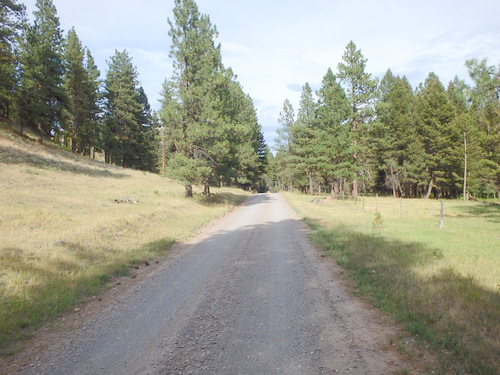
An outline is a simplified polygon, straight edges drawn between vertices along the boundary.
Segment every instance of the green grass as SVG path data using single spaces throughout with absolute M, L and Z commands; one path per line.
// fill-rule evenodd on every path
M 184 199 L 184 187 L 173 181 L 153 174 L 119 168 L 77 156 L 53 147 L 42 147 L 28 140 L 16 137 L 0 130 L 0 354 L 8 354 L 18 350 L 20 343 L 38 327 L 87 297 L 99 293 L 114 276 L 127 274 L 135 265 L 164 256 L 173 243 L 182 241 L 195 234 L 200 227 L 225 213 L 244 200 L 247 194 L 239 190 L 225 189 L 213 189 L 213 197 L 205 200 L 201 195 L 201 189 L 195 189 L 195 199 Z M 138 204 L 114 203 L 124 198 L 134 198 Z
M 439 201 L 403 200 L 403 215 L 401 215 L 401 201 L 388 198 L 365 198 L 364 210 L 361 199 L 355 204 L 351 201 L 312 200 L 304 195 L 286 194 L 290 203 L 312 228 L 312 240 L 334 258 L 341 267 L 345 268 L 355 281 L 358 293 L 367 298 L 376 306 L 394 316 L 402 325 L 440 358 L 442 367 L 437 371 L 443 373 L 498 374 L 500 367 L 500 294 L 498 288 L 500 284 L 499 222 L 500 216 L 499 205 L 450 201 L 445 202 L 444 228 L 439 228 L 440 205 Z

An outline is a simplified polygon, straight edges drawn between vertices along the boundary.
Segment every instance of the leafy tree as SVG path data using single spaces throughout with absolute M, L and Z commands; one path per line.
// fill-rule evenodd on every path
M 43 138 L 61 131 L 61 124 L 63 120 L 62 109 L 66 99 L 63 83 L 64 66 L 63 57 L 62 33 L 59 27 L 59 20 L 57 16 L 56 9 L 51 0 L 37 0 L 34 24 L 24 30 L 23 40 L 20 46 L 21 78 L 21 87 L 22 93 L 19 97 L 19 116 L 23 124 L 34 128 L 38 133 L 39 142 L 43 142 Z
M 367 152 L 366 141 L 367 127 L 374 114 L 373 106 L 376 95 L 377 80 L 372 78 L 370 74 L 365 72 L 366 64 L 367 61 L 362 54 L 361 51 L 356 49 L 356 45 L 351 40 L 348 44 L 342 58 L 343 62 L 338 64 L 338 77 L 345 87 L 350 106 L 350 112 L 349 120 L 352 144 L 352 155 L 353 195 L 356 199 L 359 190 L 358 185 L 358 177 L 364 172 L 363 167 L 366 163 L 367 159 Z
M 322 81 L 322 86 L 318 92 L 317 126 L 315 132 L 319 173 L 323 175 L 330 183 L 331 195 L 334 199 L 340 192 L 340 187 L 345 179 L 351 178 L 350 169 L 351 157 L 352 153 L 350 149 L 351 144 L 349 126 L 347 122 L 350 111 L 349 103 L 344 90 L 338 82 L 336 77 L 330 68 L 329 68 Z
M 21 28 L 24 9 L 23 4 L 18 4 L 16 0 L 0 0 L 0 91 L 0 116 L 6 118 L 10 118 L 14 101 L 15 88 L 17 84 L 17 77 L 15 69 L 17 64 L 14 52 L 14 48 L 16 45 L 19 32 Z

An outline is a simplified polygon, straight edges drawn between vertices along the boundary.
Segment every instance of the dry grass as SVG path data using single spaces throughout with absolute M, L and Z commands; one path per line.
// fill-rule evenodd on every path
M 207 222 L 219 216 L 244 199 L 245 195 L 242 191 L 214 189 L 215 197 L 207 204 L 198 193 L 193 200 L 185 199 L 183 186 L 157 175 L 115 167 L 76 156 L 52 147 L 42 147 L 0 130 L 0 352 L 7 353 L 13 350 L 12 343 L 32 332 L 33 328 L 60 312 L 72 307 L 81 298 L 98 292 L 113 275 L 126 273 L 133 265 L 162 256 L 174 242 L 186 239 Z M 133 198 L 138 204 L 117 202 L 126 198 Z
M 500 205 L 445 201 L 445 219 L 443 228 L 439 229 L 440 203 L 435 201 L 404 200 L 402 216 L 399 201 L 389 198 L 366 198 L 363 210 L 363 202 L 320 200 L 301 195 L 287 194 L 287 198 L 299 214 L 303 216 L 313 229 L 312 239 L 342 266 L 347 269 L 356 282 L 360 294 L 366 296 L 377 306 L 391 314 L 427 346 L 438 354 L 442 367 L 435 371 L 445 374 L 497 374 L 500 367 L 500 273 L 500 254 L 498 248 L 500 233 Z

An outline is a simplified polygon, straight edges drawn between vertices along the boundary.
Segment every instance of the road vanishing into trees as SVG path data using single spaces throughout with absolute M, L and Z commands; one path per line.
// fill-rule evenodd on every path
M 349 294 L 338 268 L 332 260 L 325 257 L 309 243 L 306 227 L 294 214 L 282 196 L 275 194 L 261 194 L 250 196 L 245 203 L 223 218 L 205 228 L 201 234 L 187 243 L 175 246 L 165 260 L 151 266 L 142 274 L 125 278 L 106 293 L 64 317 L 53 327 L 42 330 L 10 366 L 7 373 L 40 374 L 250 374 L 324 374 L 341 373 L 364 374 L 390 374 L 410 368 L 389 343 L 391 337 L 396 334 L 393 326 L 375 310 Z M 412 375 L 421 372 L 411 368 Z

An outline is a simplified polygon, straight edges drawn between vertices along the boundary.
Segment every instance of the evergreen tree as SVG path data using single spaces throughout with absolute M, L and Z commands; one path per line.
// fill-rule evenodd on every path
M 289 191 L 293 191 L 294 178 L 293 155 L 292 151 L 294 142 L 293 135 L 293 127 L 295 123 L 295 115 L 293 106 L 287 98 L 284 102 L 282 111 L 280 112 L 280 116 L 278 120 L 280 126 L 277 130 L 277 136 L 275 139 L 276 163 L 280 172 L 278 176 L 280 181 L 279 186 L 282 190 L 286 185 Z
M 17 37 L 22 25 L 24 7 L 15 0 L 0 0 L 0 116 L 6 118 L 10 118 L 12 114 L 12 109 L 14 101 L 15 90 L 17 83 L 16 67 L 17 63 L 15 58 L 14 49 L 17 43 Z
M 489 66 L 486 59 L 480 61 L 476 59 L 471 59 L 466 62 L 469 74 L 474 83 L 470 113 L 477 125 L 477 129 L 480 135 L 479 141 L 483 150 L 483 158 L 480 164 L 478 174 L 482 175 L 481 187 L 476 191 L 481 194 L 487 196 L 492 193 L 496 192 L 500 200 L 500 99 L 500 67 Z
M 351 112 L 349 117 L 349 121 L 352 144 L 352 153 L 353 194 L 355 199 L 358 194 L 358 178 L 362 173 L 366 174 L 366 168 L 367 154 L 366 141 L 367 127 L 374 114 L 373 105 L 375 100 L 377 81 L 371 77 L 371 74 L 365 72 L 366 64 L 366 60 L 363 56 L 360 50 L 356 50 L 356 46 L 351 40 L 346 47 L 345 53 L 342 58 L 343 62 L 338 64 L 338 76 L 340 80 L 345 86 L 350 105 Z
M 317 94 L 319 99 L 318 103 L 317 126 L 315 137 L 318 156 L 318 165 L 320 173 L 329 181 L 331 194 L 334 199 L 340 192 L 341 186 L 344 190 L 344 181 L 353 177 L 350 173 L 351 156 L 352 154 L 349 127 L 347 122 L 350 111 L 350 106 L 345 91 L 338 82 L 336 77 L 330 68 L 329 68 L 322 81 L 322 86 Z
M 409 144 L 415 141 L 417 134 L 416 130 L 414 100 L 413 91 L 406 77 L 395 77 L 389 69 L 381 82 L 379 88 L 380 99 L 376 105 L 377 119 L 373 124 L 371 131 L 373 141 L 371 144 L 377 156 L 377 163 L 380 176 L 379 181 L 384 188 L 390 189 L 394 197 L 399 196 L 409 196 L 412 189 L 407 178 L 410 172 L 408 168 L 413 170 L 414 178 L 418 179 L 415 173 L 419 169 L 417 164 L 412 165 L 413 161 L 419 162 L 419 155 L 410 155 Z
M 85 155 L 94 158 L 95 154 L 95 151 L 101 148 L 99 144 L 102 132 L 102 123 L 101 119 L 102 111 L 102 99 L 101 88 L 102 82 L 100 78 L 100 72 L 97 67 L 89 49 L 86 50 L 85 67 L 86 73 L 87 75 L 85 83 L 85 100 L 87 111 L 88 111 L 84 122 L 80 130 L 81 151 Z
M 174 19 L 169 21 L 172 43 L 170 55 L 174 61 L 174 73 L 171 79 L 165 82 L 162 95 L 162 107 L 160 114 L 167 139 L 165 143 L 168 162 L 168 173 L 186 184 L 186 197 L 192 197 L 192 184 L 204 185 L 204 196 L 210 196 L 210 185 L 235 184 L 246 189 L 258 189 L 262 180 L 260 175 L 265 163 L 262 151 L 261 129 L 252 100 L 243 91 L 231 69 L 224 68 L 221 60 L 220 45 L 215 45 L 215 40 L 218 36 L 216 28 L 211 24 L 208 16 L 200 14 L 196 3 L 192 0 L 175 0 Z
M 143 126 L 150 120 L 146 118 L 145 106 L 149 106 L 144 93 L 139 86 L 137 71 L 127 51 L 115 51 L 115 55 L 111 59 L 105 82 L 106 112 L 104 135 L 104 149 L 106 162 L 120 164 L 124 167 L 139 168 L 143 167 L 141 160 L 141 144 L 144 131 Z
M 208 16 L 200 14 L 196 3 L 192 0 L 175 0 L 174 15 L 174 20 L 169 20 L 172 43 L 170 56 L 174 59 L 174 75 L 172 81 L 176 95 L 179 125 L 176 130 L 174 143 L 176 150 L 169 162 L 169 169 L 173 175 L 186 183 L 186 196 L 192 196 L 192 184 L 196 183 L 205 185 L 205 194 L 209 193 L 208 187 L 213 177 L 212 171 L 218 162 L 213 158 L 212 153 L 217 151 L 218 119 L 214 107 L 215 101 L 214 96 L 215 86 L 222 78 L 222 67 L 220 55 L 220 46 L 215 46 L 214 40 L 218 35 L 216 28 L 211 24 Z
M 127 141 L 127 146 L 130 151 L 128 158 L 128 165 L 133 168 L 153 172 L 157 172 L 158 168 L 157 163 L 157 145 L 159 144 L 157 127 L 154 126 L 153 113 L 145 92 L 142 86 L 136 89 L 137 99 L 140 109 L 136 114 L 135 122 L 137 127 L 135 131 L 131 133 L 130 137 Z
M 87 117 L 90 111 L 89 104 L 87 101 L 88 97 L 88 84 L 87 86 L 88 74 L 84 65 L 84 58 L 85 52 L 79 39 L 73 27 L 68 33 L 66 40 L 66 45 L 64 58 L 66 66 L 64 78 L 64 86 L 68 96 L 67 115 L 67 124 L 65 128 L 66 136 L 71 142 L 71 148 L 73 152 L 82 151 L 82 142 L 81 135 L 84 125 L 87 121 Z
M 453 179 L 452 173 L 457 172 L 456 162 L 461 158 L 456 154 L 454 146 L 461 143 L 461 135 L 452 127 L 452 122 L 454 118 L 454 109 L 452 104 L 448 101 L 448 97 L 443 86 L 438 77 L 434 73 L 430 73 L 425 83 L 417 96 L 418 124 L 419 134 L 424 145 L 426 165 L 426 178 L 428 187 L 424 197 L 429 198 L 434 188 L 437 190 L 437 194 L 441 196 L 455 195 L 456 192 L 450 183 Z
M 296 168 L 307 177 L 308 187 L 308 191 L 310 195 L 314 195 L 314 178 L 318 168 L 318 156 L 317 142 L 315 129 L 317 112 L 316 104 L 314 100 L 312 90 L 308 82 L 303 86 L 297 118 L 297 120 L 292 129 L 294 142 L 294 153 Z
M 22 95 L 19 95 L 19 116 L 23 124 L 33 128 L 37 131 L 39 142 L 42 142 L 44 137 L 50 136 L 60 132 L 63 119 L 62 108 L 66 100 L 66 96 L 63 86 L 63 76 L 64 72 L 63 55 L 62 33 L 59 27 L 59 20 L 57 16 L 56 9 L 51 0 L 37 0 L 36 5 L 37 9 L 34 13 L 35 19 L 33 25 L 27 27 L 24 32 L 20 55 L 21 67 L 21 85 Z

